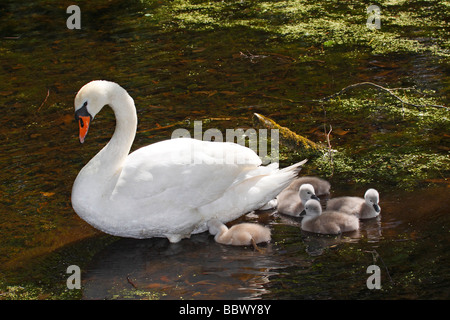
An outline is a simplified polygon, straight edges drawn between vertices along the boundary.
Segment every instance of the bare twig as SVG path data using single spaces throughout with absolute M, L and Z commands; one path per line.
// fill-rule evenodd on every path
M 373 86 L 373 87 L 388 93 L 394 97 L 402 103 L 402 109 L 406 105 L 415 107 L 420 110 L 420 108 L 431 107 L 438 108 L 449 109 L 447 106 L 441 105 L 428 104 L 420 105 L 408 102 L 404 100 L 394 93 L 393 91 L 404 90 L 411 90 L 416 89 L 411 87 L 399 88 L 386 88 L 380 85 L 370 82 L 363 82 L 359 83 L 356 83 L 348 86 L 333 94 L 319 99 L 315 99 L 309 100 L 308 99 L 302 100 L 295 100 L 283 97 L 278 97 L 262 94 L 258 92 L 254 92 L 253 94 L 258 94 L 266 98 L 274 99 L 278 100 L 287 101 L 293 103 L 316 102 L 322 102 L 327 101 L 335 97 L 340 95 L 349 90 L 361 86 Z M 244 56 L 248 57 L 247 55 L 243 54 Z
M 370 251 L 364 251 L 372 254 L 373 262 L 375 265 L 377 262 L 378 258 L 379 258 L 385 268 L 385 269 L 390 280 L 393 284 L 395 283 L 391 277 L 389 271 L 382 258 L 376 250 L 375 249 Z
M 328 133 L 326 135 L 328 147 L 329 156 L 332 170 L 331 175 L 332 177 L 334 173 L 334 166 L 332 154 L 332 150 L 330 140 L 330 135 L 332 131 L 332 127 L 330 123 L 330 129 Z M 326 130 L 326 126 L 325 124 L 325 128 Z
M 271 57 L 273 57 L 279 60 L 286 61 L 295 62 L 296 60 L 295 58 L 288 56 L 276 53 L 267 53 L 257 54 L 253 54 L 247 50 L 247 54 L 246 54 L 241 51 L 239 52 L 240 56 L 241 57 L 245 58 L 250 59 L 250 62 L 255 63 L 254 59 L 261 59 Z
M 254 60 L 255 59 L 262 59 L 268 57 L 265 55 L 256 55 L 251 53 L 247 50 L 248 55 L 242 52 L 240 52 L 240 56 L 249 59 L 251 63 L 255 63 Z
M 22 35 L 18 35 L 20 36 L 4 36 L 3 39 L 8 40 L 16 40 L 20 39 Z
M 40 110 L 42 107 L 46 102 L 49 96 L 50 91 L 49 90 L 48 88 L 47 93 L 47 94 L 45 98 L 37 110 L 37 111 L 41 111 Z
M 137 286 L 133 283 L 129 277 L 128 275 L 126 278 L 129 284 L 131 284 L 136 290 L 137 288 Z
M 327 101 L 333 98 L 342 94 L 348 90 L 356 87 L 368 85 L 376 88 L 383 91 L 387 92 L 398 100 L 403 104 L 415 107 L 419 109 L 423 107 L 428 107 L 426 106 L 432 107 L 449 109 L 446 106 L 440 105 L 427 104 L 423 105 L 414 104 L 404 100 L 394 93 L 392 92 L 395 90 L 408 90 L 412 88 L 396 88 L 392 89 L 386 88 L 380 85 L 370 82 L 360 82 L 362 83 L 358 83 L 350 85 L 331 95 L 317 100 L 320 101 Z

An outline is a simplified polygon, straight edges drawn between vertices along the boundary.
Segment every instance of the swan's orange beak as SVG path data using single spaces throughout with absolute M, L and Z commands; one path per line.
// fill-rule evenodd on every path
M 84 143 L 85 138 L 88 132 L 89 127 L 91 118 L 90 116 L 79 116 L 78 120 L 79 122 L 79 137 L 80 143 Z

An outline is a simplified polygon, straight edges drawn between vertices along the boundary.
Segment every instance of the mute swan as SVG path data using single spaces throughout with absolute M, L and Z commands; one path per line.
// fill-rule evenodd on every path
M 207 231 L 207 221 L 216 218 L 223 222 L 231 221 L 250 211 L 257 209 L 272 199 L 295 178 L 306 160 L 289 167 L 279 170 L 277 164 L 261 166 L 261 161 L 257 154 L 250 149 L 234 143 L 210 142 L 184 138 L 161 141 L 139 149 L 129 154 L 137 130 L 137 116 L 134 102 L 125 89 L 113 82 L 98 80 L 87 84 L 80 89 L 75 98 L 75 118 L 79 125 L 80 133 L 79 140 L 83 143 L 94 116 L 107 104 L 113 109 L 116 119 L 116 128 L 110 141 L 79 173 L 73 185 L 71 199 L 74 210 L 84 220 L 99 230 L 117 236 L 136 238 L 167 237 L 170 242 L 177 242 L 195 233 Z
M 215 236 L 214 238 L 216 242 L 227 245 L 233 245 L 237 246 L 244 245 L 253 245 L 255 249 L 259 251 L 259 248 L 257 247 L 257 243 L 266 242 L 270 241 L 271 237 L 271 233 L 270 229 L 261 225 L 253 223 L 243 223 L 232 226 L 229 230 L 223 223 L 216 219 L 212 219 L 207 223 L 210 233 Z
M 360 219 L 369 219 L 378 216 L 381 211 L 379 204 L 379 195 L 376 189 L 368 189 L 364 195 L 364 199 L 359 197 L 339 197 L 331 199 L 327 202 L 327 209 L 332 210 L 336 210 L 357 216 Z
M 307 201 L 311 199 L 320 200 L 315 194 L 314 187 L 310 184 L 302 184 L 299 189 L 295 190 L 293 189 L 285 190 L 277 196 L 277 211 L 281 213 L 293 216 L 300 216 L 300 215 L 304 209 L 304 205 Z
M 337 234 L 345 232 L 354 231 L 359 228 L 359 220 L 357 217 L 337 211 L 326 211 L 322 213 L 322 208 L 320 202 L 312 199 L 307 201 L 305 205 L 305 210 L 306 214 L 303 218 L 301 224 L 302 230 L 315 233 L 326 234 Z

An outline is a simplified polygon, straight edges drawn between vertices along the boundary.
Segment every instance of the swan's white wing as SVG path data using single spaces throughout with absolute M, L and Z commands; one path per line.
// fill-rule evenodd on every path
M 159 142 L 137 150 L 129 155 L 125 163 L 112 195 L 113 200 L 127 199 L 142 200 L 148 199 L 150 204 L 152 198 L 160 202 L 165 199 L 168 205 L 182 205 L 186 208 L 195 208 L 219 198 L 231 186 L 255 174 L 253 171 L 261 164 L 261 160 L 251 149 L 231 143 L 208 142 L 192 139 L 181 138 Z M 275 170 L 273 166 L 269 168 L 262 167 L 256 171 L 270 171 Z

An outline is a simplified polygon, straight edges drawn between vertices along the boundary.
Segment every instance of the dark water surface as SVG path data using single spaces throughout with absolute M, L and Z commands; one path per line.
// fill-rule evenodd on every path
M 429 299 L 448 299 L 450 291 L 448 153 L 450 149 L 448 115 L 445 110 L 436 110 L 438 121 L 425 114 L 423 122 L 415 122 L 401 115 L 387 115 L 382 107 L 368 113 L 348 108 L 342 113 L 311 100 L 329 95 L 352 83 L 371 81 L 391 87 L 417 87 L 429 91 L 430 96 L 448 104 L 448 60 L 428 52 L 374 53 L 364 46 L 326 48 L 307 39 L 293 41 L 262 27 L 211 25 L 203 22 L 186 27 L 190 16 L 183 20 L 161 1 L 97 1 L 88 5 L 81 2 L 82 30 L 67 30 L 65 8 L 73 3 L 47 0 L 38 2 L 3 1 L 0 7 L 0 65 L 2 69 L 0 76 L 0 162 L 1 172 L 0 195 L 0 298 L 151 299 Z M 300 232 L 300 220 L 262 211 L 242 219 L 269 225 L 272 231 L 272 240 L 261 254 L 248 247 L 230 247 L 217 244 L 206 232 L 174 245 L 164 239 L 130 240 L 103 235 L 78 218 L 71 207 L 70 194 L 73 181 L 79 171 L 109 139 L 114 129 L 114 115 L 107 107 L 96 117 L 85 144 L 79 145 L 77 127 L 73 120 L 73 99 L 80 86 L 94 79 L 105 79 L 117 82 L 127 89 L 135 101 L 139 119 L 138 131 L 133 149 L 165 139 L 177 128 L 191 129 L 195 120 L 203 120 L 203 129 L 251 128 L 253 112 L 260 112 L 312 140 L 324 142 L 323 125 L 333 123 L 332 147 L 369 159 L 379 150 L 383 171 L 375 161 L 357 164 L 368 172 L 358 171 L 354 178 L 336 169 L 332 176 L 311 164 L 304 172 L 324 176 L 332 181 L 332 196 L 349 195 L 362 196 L 368 187 L 376 187 L 380 192 L 381 217 L 363 223 L 358 233 L 334 237 L 310 235 Z M 255 19 L 256 23 L 290 23 L 289 17 L 264 11 L 262 4 L 273 5 L 284 1 L 229 1 L 230 5 L 217 20 L 229 22 Z M 66 268 L 74 263 L 82 268 L 82 290 L 77 292 L 66 289 Z M 366 285 L 368 265 L 381 267 L 381 290 L 369 290 Z M 426 28 L 418 26 L 406 30 L 425 44 L 433 41 Z M 395 163 L 386 162 L 412 150 L 418 155 L 400 160 L 407 169 L 397 175 Z M 408 174 L 420 176 L 423 180 L 406 188 L 399 181 L 407 181 Z M 366 94 L 356 104 L 377 105 L 377 99 Z M 304 157 L 284 154 L 282 166 Z M 420 168 L 406 166 L 425 153 Z

